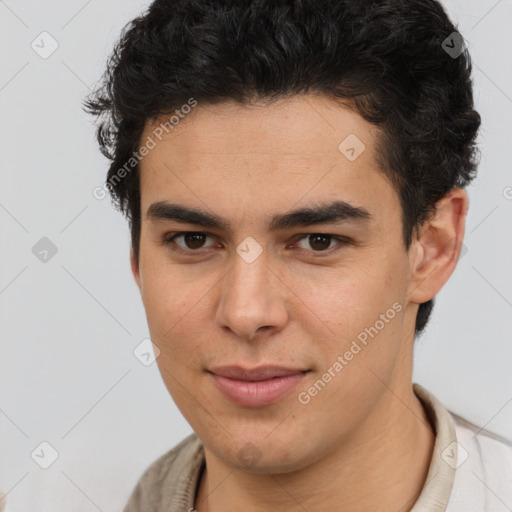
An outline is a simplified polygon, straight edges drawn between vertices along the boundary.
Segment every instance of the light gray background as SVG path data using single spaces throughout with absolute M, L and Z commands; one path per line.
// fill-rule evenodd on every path
M 126 221 L 112 207 L 108 199 L 95 200 L 91 190 L 102 185 L 108 163 L 98 152 L 92 120 L 81 110 L 81 100 L 98 79 L 122 26 L 149 4 L 138 0 L 45 1 L 0 0 L 0 224 L 1 228 L 0 275 L 1 382 L 0 395 L 0 489 L 7 493 L 7 512 L 106 511 L 121 510 L 143 469 L 192 431 L 166 391 L 155 364 L 145 367 L 132 352 L 148 334 L 144 310 L 129 268 L 129 235 Z M 470 201 L 465 241 L 468 250 L 439 296 L 428 331 L 417 341 L 414 380 L 433 392 L 449 409 L 488 429 L 512 439 L 512 279 L 511 262 L 512 178 L 510 161 L 512 105 L 511 35 L 512 0 L 452 0 L 443 2 L 466 41 L 473 60 L 476 106 L 484 121 L 479 138 L 482 155 L 478 178 L 468 190 Z M 48 59 L 42 59 L 30 46 L 43 30 L 49 32 L 60 46 Z M 58 451 L 58 459 L 47 469 L 41 469 L 30 455 L 45 440 Z M 57 245 L 58 253 L 45 264 L 35 257 L 31 248 L 44 236 Z

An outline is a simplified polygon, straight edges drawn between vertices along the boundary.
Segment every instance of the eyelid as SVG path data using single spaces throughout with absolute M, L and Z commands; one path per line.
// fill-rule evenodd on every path
M 351 244 L 351 240 L 346 237 L 341 236 L 323 232 L 311 232 L 307 233 L 301 234 L 296 235 L 294 244 L 295 244 L 307 237 L 315 235 L 322 236 L 330 237 L 332 241 L 338 242 L 335 246 L 330 248 L 323 251 L 318 251 L 310 250 L 299 248 L 297 250 L 304 253 L 308 253 L 308 255 L 312 255 L 314 257 L 327 257 L 331 255 L 337 251 L 342 247 Z
M 171 232 L 164 234 L 162 241 L 163 246 L 170 246 L 174 243 L 174 239 L 180 236 L 184 236 L 188 234 L 194 234 L 205 235 L 208 237 L 215 237 L 216 235 L 207 232 L 201 231 L 181 231 L 177 232 Z M 208 251 L 208 249 L 199 249 L 195 250 L 191 249 L 185 249 L 177 244 L 177 248 L 171 248 L 177 252 L 180 252 L 184 254 L 201 254 Z
M 336 246 L 323 251 L 315 251 L 300 248 L 296 249 L 300 252 L 307 253 L 315 257 L 328 256 L 342 247 L 353 243 L 349 238 L 328 233 L 318 232 L 310 232 L 295 235 L 293 244 L 295 244 L 303 239 L 313 235 L 327 236 L 339 243 Z M 215 234 L 203 231 L 178 231 L 165 233 L 162 239 L 162 244 L 166 246 L 171 246 L 174 242 L 175 238 L 189 234 L 194 234 L 205 235 L 208 237 L 218 237 Z M 209 251 L 209 249 L 185 249 L 178 245 L 177 248 L 172 248 L 174 251 L 189 255 L 200 255 Z

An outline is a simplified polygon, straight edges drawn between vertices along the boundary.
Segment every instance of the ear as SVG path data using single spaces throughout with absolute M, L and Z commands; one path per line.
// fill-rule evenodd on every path
M 140 291 L 141 288 L 140 277 L 140 271 L 138 261 L 137 263 L 133 249 L 133 248 L 130 251 L 130 262 L 132 274 L 137 285 Z
M 413 243 L 410 251 L 411 265 L 411 275 L 409 291 L 409 298 L 411 302 L 421 304 L 433 298 L 442 288 L 453 272 L 458 262 L 462 246 L 465 230 L 465 224 L 469 201 L 466 191 L 461 188 L 454 188 L 436 203 L 436 210 L 432 217 L 421 226 L 418 237 Z

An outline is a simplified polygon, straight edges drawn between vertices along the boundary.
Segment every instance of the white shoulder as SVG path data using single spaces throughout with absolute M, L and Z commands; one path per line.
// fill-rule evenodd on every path
M 472 423 L 457 414 L 450 412 L 454 422 L 457 444 L 457 458 L 454 484 L 448 507 L 447 512 L 464 510 L 466 512 L 509 512 L 512 508 L 512 440 L 502 437 Z

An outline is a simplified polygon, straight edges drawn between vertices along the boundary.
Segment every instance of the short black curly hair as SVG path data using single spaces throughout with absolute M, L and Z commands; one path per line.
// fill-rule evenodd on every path
M 366 120 L 381 128 L 377 151 L 379 169 L 399 192 L 402 210 L 403 240 L 406 251 L 411 246 L 413 232 L 435 211 L 435 203 L 454 187 L 466 187 L 476 175 L 478 149 L 475 142 L 482 118 L 474 109 L 471 75 L 471 58 L 460 36 L 438 0 L 155 0 L 144 13 L 126 25 L 108 60 L 107 68 L 98 87 L 84 102 L 84 109 L 99 118 L 97 137 L 101 152 L 111 161 L 106 184 L 117 208 L 125 214 L 130 224 L 133 251 L 138 262 L 141 223 L 139 169 L 137 160 L 127 172 L 126 164 L 138 150 L 145 123 L 189 103 L 191 98 L 202 104 L 217 104 L 230 99 L 243 104 L 255 99 L 271 101 L 313 91 L 345 103 Z M 419 305 L 414 334 L 420 335 L 426 325 L 434 303 L 434 299 Z M 461 52 L 447 51 L 458 46 Z

